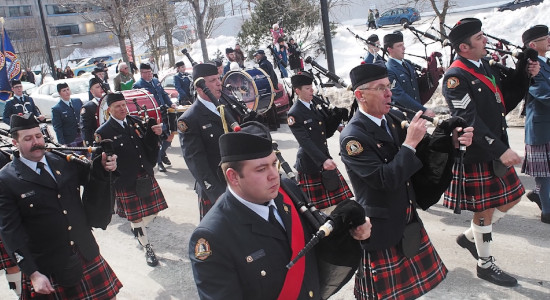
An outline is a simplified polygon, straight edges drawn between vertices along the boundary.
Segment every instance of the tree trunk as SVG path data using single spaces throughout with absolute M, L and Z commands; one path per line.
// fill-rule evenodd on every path
M 200 10 L 199 0 L 193 0 L 191 3 L 195 12 L 196 18 L 196 23 L 197 34 L 200 41 L 202 54 L 203 56 L 203 62 L 205 62 L 209 60 L 207 47 L 206 44 L 206 37 L 204 25 L 204 12 L 202 14 Z M 207 2 L 205 2 L 205 4 L 204 11 L 208 10 L 207 9 Z

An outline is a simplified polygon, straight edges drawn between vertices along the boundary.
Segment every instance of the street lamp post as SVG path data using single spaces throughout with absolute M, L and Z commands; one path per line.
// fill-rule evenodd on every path
M 48 57 L 48 61 L 50 68 L 52 72 L 52 77 L 57 80 L 56 71 L 54 67 L 54 63 L 53 56 L 51 52 L 51 46 L 50 48 L 49 38 L 46 25 L 43 11 L 42 2 L 41 0 L 37 0 L 39 11 L 42 27 L 45 40 L 46 53 Z

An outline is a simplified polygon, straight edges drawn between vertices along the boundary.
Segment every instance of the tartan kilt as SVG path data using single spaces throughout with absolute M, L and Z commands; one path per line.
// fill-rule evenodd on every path
M 200 217 L 200 221 L 205 216 L 208 211 L 212 208 L 214 204 L 211 200 L 206 197 L 202 198 L 200 197 L 198 198 Z
M 149 176 L 152 182 L 152 189 L 149 195 L 149 198 L 141 198 L 137 196 L 135 190 L 124 187 L 116 189 L 115 194 L 116 212 L 120 217 L 127 218 L 127 220 L 132 221 L 138 220 L 146 216 L 155 214 L 167 208 L 168 207 L 162 192 L 156 180 L 153 176 Z M 138 174 L 138 178 L 142 178 L 149 175 L 144 172 Z
M 22 286 L 21 299 L 81 299 L 92 300 L 112 299 L 117 295 L 122 285 L 114 272 L 100 254 L 92 260 L 86 262 L 84 258 L 79 254 L 83 266 L 84 274 L 80 283 L 72 287 L 65 287 L 58 285 L 52 276 L 48 276 L 51 284 L 56 292 L 46 295 L 35 293 L 32 287 L 30 277 L 22 273 Z
M 298 173 L 299 183 L 303 192 L 307 195 L 311 202 L 318 209 L 323 209 L 337 204 L 345 200 L 353 197 L 353 194 L 341 173 L 336 168 L 340 182 L 340 186 L 337 190 L 330 192 L 325 189 L 322 183 L 322 177 L 321 173 L 314 174 Z
M 534 177 L 550 177 L 550 141 L 546 144 L 538 145 L 525 145 L 525 158 L 523 163 L 521 172 Z
M 16 267 L 17 265 L 11 258 L 8 253 L 3 244 L 2 240 L 0 238 L 0 270 L 5 269 L 12 267 Z
M 354 294 L 356 299 L 415 299 L 426 293 L 434 288 L 442 281 L 446 278 L 448 271 L 431 242 L 423 226 L 421 227 L 421 243 L 419 253 L 411 259 L 404 256 L 397 246 L 393 246 L 384 250 L 372 251 L 363 251 L 362 263 L 355 278 Z M 407 214 L 411 215 L 410 207 Z
M 517 175 L 514 167 L 510 167 L 503 177 L 494 176 L 491 163 L 485 162 L 480 163 L 464 164 L 464 173 L 462 185 L 461 208 L 467 210 L 474 212 L 479 212 L 504 205 L 518 199 L 525 193 L 525 189 Z M 443 205 L 451 209 L 455 209 L 459 181 L 458 174 L 459 168 L 456 163 L 452 168 L 453 178 L 449 187 L 445 192 Z

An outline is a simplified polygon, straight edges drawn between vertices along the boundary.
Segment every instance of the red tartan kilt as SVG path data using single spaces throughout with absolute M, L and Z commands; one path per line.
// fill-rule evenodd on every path
M 122 283 L 118 279 L 115 273 L 101 255 L 88 262 L 85 261 L 83 257 L 79 255 L 83 265 L 84 273 L 83 277 L 79 284 L 72 287 L 63 287 L 55 283 L 55 279 L 50 276 L 49 279 L 55 292 L 47 295 L 35 294 L 29 277 L 23 273 L 22 280 L 22 288 L 21 299 L 62 299 L 97 300 L 110 299 L 114 298 L 122 287 Z
M 155 214 L 167 208 L 168 207 L 162 192 L 155 178 L 151 176 L 149 176 L 152 182 L 152 189 L 147 200 L 138 197 L 133 189 L 124 188 L 120 188 L 115 191 L 115 198 L 117 206 L 116 213 L 121 217 L 126 218 L 130 221 L 135 221 L 147 216 Z M 146 174 L 139 174 L 137 178 L 142 178 Z
M 1 239 L 0 240 L 0 270 L 9 268 L 17 266 L 17 264 L 12 260 L 4 246 L 4 245 Z
M 415 299 L 426 293 L 436 287 L 439 283 L 445 279 L 448 271 L 432 244 L 423 226 L 421 232 L 421 246 L 418 254 L 412 258 L 406 258 L 396 246 L 377 251 L 364 252 L 363 261 L 364 270 L 358 269 L 362 274 L 356 276 L 355 280 L 354 293 L 356 299 Z
M 492 167 L 490 163 L 485 162 L 474 164 L 464 164 L 461 203 L 461 209 L 478 212 L 504 205 L 518 199 L 525 193 L 525 189 L 522 184 L 513 167 L 508 168 L 506 174 L 502 177 L 498 177 L 493 175 Z M 455 163 L 453 167 L 453 178 L 449 187 L 444 194 L 444 206 L 454 210 L 456 204 L 459 179 L 458 167 Z
M 325 189 L 322 183 L 322 177 L 321 173 L 313 174 L 308 174 L 302 173 L 298 174 L 300 187 L 308 197 L 317 209 L 323 209 L 337 204 L 354 196 L 345 180 L 337 168 L 336 170 L 340 181 L 340 186 L 337 190 L 330 192 Z

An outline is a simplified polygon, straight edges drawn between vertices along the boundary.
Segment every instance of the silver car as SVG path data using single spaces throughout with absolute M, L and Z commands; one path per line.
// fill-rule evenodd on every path
M 79 98 L 84 103 L 88 101 L 89 82 L 90 78 L 73 78 L 69 79 L 65 79 L 47 82 L 34 89 L 30 95 L 33 99 L 35 104 L 39 109 L 41 113 L 51 120 L 51 110 L 59 101 L 60 97 L 57 91 L 57 84 L 64 82 L 68 84 L 71 91 L 71 98 Z

